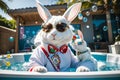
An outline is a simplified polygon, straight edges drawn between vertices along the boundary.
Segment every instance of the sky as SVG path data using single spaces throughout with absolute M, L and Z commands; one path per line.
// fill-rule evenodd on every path
M 10 9 L 16 9 L 30 7 L 36 7 L 36 0 L 4 0 L 2 1 L 6 2 Z M 49 5 L 56 4 L 54 3 L 58 0 L 38 0 L 44 5 Z M 12 18 L 10 16 L 5 13 L 0 9 L 0 15 L 1 15 L 7 19 L 9 20 Z

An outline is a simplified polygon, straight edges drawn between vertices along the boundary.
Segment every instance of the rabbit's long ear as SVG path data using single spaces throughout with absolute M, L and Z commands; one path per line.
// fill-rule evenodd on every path
M 37 8 L 39 14 L 43 21 L 45 22 L 49 19 L 50 19 L 52 15 L 51 14 L 48 9 L 43 6 L 38 0 L 36 0 Z
M 77 30 L 78 34 L 82 41 L 83 39 L 84 41 L 83 33 L 79 30 Z
M 67 20 L 70 24 L 76 17 L 80 11 L 82 3 L 80 2 L 81 3 L 77 3 L 73 5 L 69 8 L 67 10 L 64 14 L 63 16 L 67 19 Z

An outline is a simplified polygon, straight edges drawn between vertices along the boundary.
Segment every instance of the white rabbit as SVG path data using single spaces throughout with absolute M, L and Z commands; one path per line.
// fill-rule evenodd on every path
M 75 19 L 79 12 L 81 8 L 82 3 L 77 3 L 73 5 L 69 8 L 67 10 L 62 16 L 52 16 L 48 10 L 47 8 L 46 8 L 37 1 L 37 9 L 40 16 L 44 22 L 44 24 L 42 24 L 42 28 L 36 37 L 35 42 L 36 43 L 40 42 L 40 44 L 34 51 L 30 58 L 29 63 L 29 71 L 41 72 L 54 71 L 70 71 L 68 70 L 72 67 L 77 67 L 75 66 L 79 63 L 77 58 L 74 55 L 68 46 L 68 43 L 72 40 L 73 34 L 72 30 L 70 28 L 70 23 Z M 77 71 L 81 71 L 79 70 L 77 69 Z M 93 64 L 92 66 L 94 66 Z
M 77 32 L 78 34 L 77 34 L 77 37 L 75 35 L 73 41 L 71 44 L 72 47 L 76 51 L 76 55 L 79 61 L 85 62 L 84 61 L 89 61 L 89 60 L 92 61 L 96 65 L 96 68 L 97 68 L 97 61 L 91 56 L 91 51 L 89 47 L 87 47 L 87 44 L 86 41 L 84 39 L 82 32 L 80 30 L 77 30 Z M 80 71 L 90 71 L 90 69 L 88 67 L 85 66 L 81 66 L 77 68 L 77 70 L 75 71 L 80 72 Z M 75 34 L 76 35 L 76 34 Z M 78 37 L 78 38 L 77 38 Z

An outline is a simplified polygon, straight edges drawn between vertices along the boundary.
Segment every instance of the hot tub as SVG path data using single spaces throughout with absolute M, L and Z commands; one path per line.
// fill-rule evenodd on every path
M 115 55 L 108 53 L 107 54 L 105 53 L 92 52 L 93 57 L 95 57 L 97 59 L 99 67 L 98 65 L 98 71 L 88 72 L 74 72 L 75 69 L 71 69 L 71 71 L 69 72 L 50 72 L 44 73 L 32 72 L 28 72 L 20 66 L 20 70 L 15 68 L 8 69 L 10 68 L 8 67 L 4 68 L 2 67 L 0 67 L 0 80 L 19 80 L 23 79 L 28 80 L 46 80 L 44 79 L 49 80 L 47 79 L 52 80 L 115 80 L 113 79 L 118 80 L 120 80 L 120 55 Z M 29 58 L 31 55 L 31 53 L 20 53 L 18 54 L 11 54 L 12 57 L 8 60 L 6 60 L 11 62 L 11 65 L 16 63 L 20 65 L 20 64 L 25 63 L 27 63 L 29 59 Z M 3 59 L 5 58 L 0 58 L 0 65 L 4 65 L 4 67 L 6 67 L 5 66 Z M 9 54 L 8 58 L 10 56 Z M 3 55 L 6 56 L 8 55 Z M 2 55 L 1 57 L 3 57 Z

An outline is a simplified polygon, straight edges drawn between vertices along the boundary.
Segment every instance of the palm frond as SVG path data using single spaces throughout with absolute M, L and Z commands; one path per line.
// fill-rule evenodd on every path
M 9 8 L 7 4 L 2 0 L 0 0 L 0 9 L 4 11 L 4 12 L 8 12 L 7 11 Z

